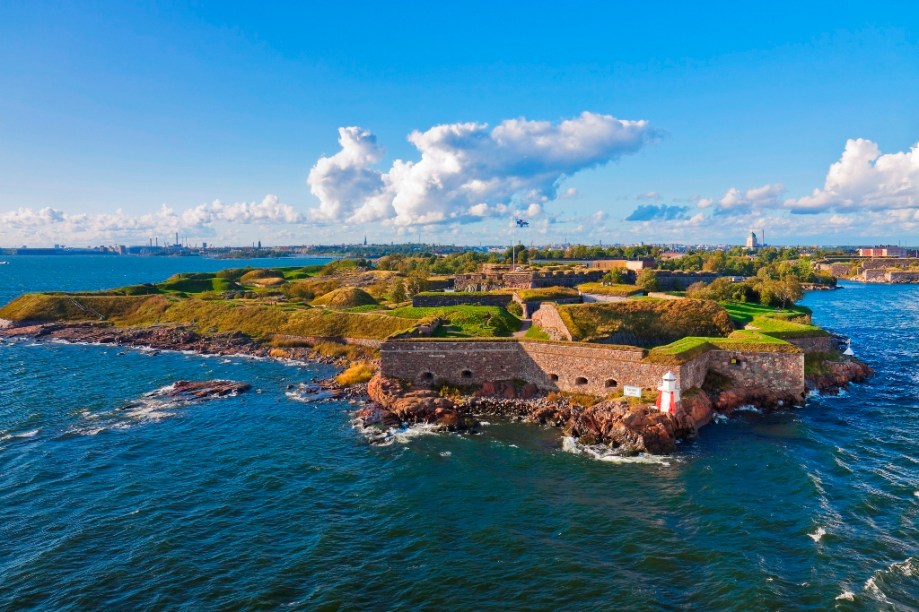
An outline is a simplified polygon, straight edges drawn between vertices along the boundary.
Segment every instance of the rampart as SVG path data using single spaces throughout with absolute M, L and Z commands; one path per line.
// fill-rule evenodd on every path
M 412 297 L 412 305 L 415 307 L 439 307 L 463 305 L 496 306 L 507 307 L 514 297 L 510 294 L 491 294 L 485 295 L 467 292 L 446 292 L 435 295 L 418 294 Z
M 673 371 L 682 390 L 701 387 L 709 370 L 714 370 L 745 387 L 765 388 L 775 393 L 802 396 L 804 391 L 804 354 L 711 350 L 681 365 L 666 365 L 647 361 L 643 350 L 638 348 L 579 343 L 515 340 L 432 340 L 385 341 L 381 346 L 381 371 L 383 375 L 408 380 L 420 385 L 430 385 L 441 382 L 457 385 L 477 385 L 487 381 L 520 379 L 534 384 L 541 389 L 584 393 L 602 396 L 618 391 L 624 384 L 655 390 L 665 372 Z
M 455 288 L 459 291 L 485 291 L 496 288 L 524 289 L 561 286 L 562 287 L 574 287 L 580 284 L 598 281 L 604 274 L 603 270 L 585 268 L 565 269 L 549 269 L 525 268 L 512 270 L 510 266 L 492 265 L 483 265 L 480 272 L 457 274 L 454 282 Z
M 676 290 L 684 290 L 694 283 L 700 282 L 710 283 L 721 275 L 715 273 L 674 271 L 656 271 L 655 276 L 659 290 L 665 291 Z

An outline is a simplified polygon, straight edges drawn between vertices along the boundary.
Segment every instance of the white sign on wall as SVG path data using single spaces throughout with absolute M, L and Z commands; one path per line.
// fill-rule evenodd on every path
M 624 396 L 630 396 L 634 397 L 641 398 L 642 394 L 642 388 L 640 387 L 625 385 L 623 388 L 623 392 Z

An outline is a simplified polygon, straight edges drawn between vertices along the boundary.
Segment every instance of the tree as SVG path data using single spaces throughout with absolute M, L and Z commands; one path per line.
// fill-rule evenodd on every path
M 390 288 L 390 298 L 395 303 L 405 302 L 407 300 L 407 296 L 404 281 L 400 278 L 395 278 Z
M 647 267 L 640 272 L 636 280 L 636 285 L 646 291 L 650 292 L 658 289 L 657 277 L 655 271 Z
M 406 289 L 409 295 L 413 296 L 426 290 L 428 285 L 427 276 L 423 271 L 416 271 L 409 275 L 406 285 Z
M 625 277 L 624 271 L 620 268 L 612 268 L 602 277 L 601 281 L 605 283 L 618 284 L 623 284 Z

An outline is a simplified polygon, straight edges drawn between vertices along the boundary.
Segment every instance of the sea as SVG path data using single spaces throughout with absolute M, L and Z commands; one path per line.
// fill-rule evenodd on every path
M 490 419 L 474 434 L 443 434 L 421 428 L 394 431 L 374 441 L 350 422 L 356 406 L 345 401 L 310 402 L 296 386 L 335 373 L 333 366 L 26 340 L 0 342 L 0 609 L 82 610 L 253 609 L 443 610 L 447 609 L 662 610 L 918 610 L 919 595 L 919 286 L 841 284 L 841 290 L 809 293 L 804 299 L 818 324 L 851 337 L 853 351 L 876 370 L 874 378 L 835 397 L 813 395 L 804 406 L 766 415 L 753 407 L 709 426 L 672 456 L 623 458 L 565 440 L 557 429 Z M 11 256 L 0 268 L 0 304 L 28 291 L 100 289 L 164 279 L 173 273 L 244 266 L 301 265 L 315 260 L 227 261 L 191 258 Z M 152 394 L 181 379 L 205 380 L 217 378 L 251 383 L 254 390 L 234 397 L 185 404 Z

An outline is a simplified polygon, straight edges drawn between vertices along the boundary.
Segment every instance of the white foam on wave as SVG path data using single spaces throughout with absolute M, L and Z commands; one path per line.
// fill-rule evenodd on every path
M 32 438 L 36 436 L 40 433 L 41 429 L 40 428 L 36 429 L 7 435 L 4 439 L 27 439 Z
M 438 454 L 443 457 L 448 457 L 452 456 L 452 452 L 450 451 L 443 451 Z
M 611 463 L 632 464 L 653 464 L 665 466 L 669 466 L 674 459 L 670 457 L 642 454 L 631 456 L 624 456 L 607 446 L 603 445 L 580 445 L 575 438 L 570 436 L 563 436 L 562 441 L 562 451 L 570 453 L 585 456 L 594 460 Z
M 808 533 L 807 535 L 815 542 L 819 542 L 822 538 L 827 533 L 826 529 L 820 525 L 814 533 Z
M 416 424 L 411 426 L 383 428 L 365 425 L 358 419 L 352 420 L 352 426 L 373 445 L 382 446 L 390 446 L 396 444 L 407 444 L 417 437 L 444 433 L 436 424 Z
M 881 586 L 889 586 L 889 581 L 904 577 L 911 577 L 919 575 L 919 564 L 913 557 L 909 557 L 901 562 L 894 562 L 884 569 L 876 571 L 866 582 L 864 586 L 864 590 L 882 602 L 888 604 L 893 604 L 884 591 Z
M 855 595 L 852 591 L 844 590 L 841 594 L 836 597 L 835 600 L 840 601 L 855 601 Z
M 734 409 L 734 412 L 745 412 L 759 414 L 763 414 L 761 409 L 753 405 L 748 404 L 744 405 L 738 407 Z
M 717 412 L 713 412 L 713 423 L 718 424 L 723 424 L 729 422 L 729 417 L 721 413 Z

